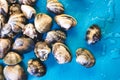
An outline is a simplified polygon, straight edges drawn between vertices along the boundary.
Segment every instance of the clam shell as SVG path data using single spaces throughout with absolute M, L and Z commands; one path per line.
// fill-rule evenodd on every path
M 11 52 L 7 53 L 7 54 L 4 58 L 4 63 L 8 65 L 14 65 L 20 63 L 22 60 L 22 58 L 18 53 L 14 52 Z
M 90 27 L 87 31 L 86 34 L 86 40 L 88 44 L 93 44 L 97 42 L 101 39 L 101 31 L 98 25 L 94 25 L 94 24 L 91 26 Z
M 47 44 L 46 42 L 37 42 L 35 46 L 34 53 L 35 51 L 35 54 L 37 57 L 38 58 L 42 61 L 43 61 L 47 60 L 48 56 L 48 55 L 51 51 L 51 50 Z
M 37 0 L 18 0 L 20 4 L 30 5 L 34 5 Z
M 95 60 L 94 56 L 90 53 L 91 52 L 86 49 L 80 48 L 76 50 L 76 62 L 77 62 L 82 65 L 88 68 L 93 66 L 95 64 Z
M 8 3 L 12 4 L 17 2 L 17 0 L 7 0 L 8 2 Z
M 64 30 L 69 30 L 72 26 L 76 26 L 77 22 L 76 21 L 72 16 L 66 14 L 63 14 L 55 16 L 55 20 L 56 22 L 60 27 L 66 29 Z
M 10 49 L 11 47 L 11 41 L 8 39 L 4 39 L 0 38 L 0 58 L 3 58 Z
M 4 77 L 5 75 L 6 80 L 27 80 L 26 77 L 24 70 L 20 65 L 16 65 L 12 66 L 5 66 L 4 71 L 3 69 L 4 73 Z
M 21 12 L 21 8 L 19 4 L 12 4 L 9 9 L 9 14 L 11 15 L 20 14 Z
M 66 38 L 66 34 L 63 32 L 59 30 L 55 30 L 57 31 L 54 30 L 53 31 L 49 31 L 46 36 L 45 41 L 49 44 L 57 42 L 64 42 L 64 41 Z
M 23 13 L 27 19 L 31 19 L 33 15 L 34 17 L 36 14 L 36 12 L 34 8 L 30 6 L 26 5 L 22 5 L 21 8 L 21 9 Z
M 45 14 L 40 13 L 36 15 L 34 23 L 35 25 L 36 30 L 40 33 L 44 33 L 50 30 L 52 22 L 52 18 L 46 14 Z
M 70 62 L 72 57 L 71 56 L 70 52 L 67 46 L 62 43 L 57 42 L 57 43 L 54 44 L 52 48 L 52 52 L 54 56 L 58 63 L 59 64 L 64 64 Z
M 0 67 L 0 80 L 5 80 L 4 77 L 3 72 L 3 68 L 1 64 Z
M 62 14 L 64 11 L 63 5 L 59 2 L 56 0 L 48 0 L 47 3 L 47 7 L 48 11 L 52 12 L 56 14 Z
M 0 0 L 0 14 L 5 15 L 8 13 L 8 4 L 6 0 Z
M 30 23 L 26 25 L 25 26 L 23 29 L 23 34 L 33 39 L 37 37 L 37 33 L 35 28 L 33 24 Z
M 32 75 L 40 77 L 41 76 L 45 75 L 46 71 L 46 69 L 44 65 L 40 62 L 39 61 L 34 59 L 30 59 L 28 62 L 28 66 L 27 71 Z
M 20 53 L 28 52 L 32 50 L 33 50 L 34 46 L 34 43 L 32 39 L 31 38 L 27 38 L 21 37 L 22 38 L 17 38 L 13 44 L 13 48 L 12 46 L 13 50 L 14 50 Z
M 5 18 L 1 13 L 0 16 L 0 32 L 1 32 L 1 30 L 5 23 Z M 0 34 L 1 34 L 1 33 L 0 33 Z

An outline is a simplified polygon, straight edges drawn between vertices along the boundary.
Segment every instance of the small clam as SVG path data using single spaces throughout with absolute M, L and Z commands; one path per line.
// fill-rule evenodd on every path
M 15 65 L 21 62 L 22 60 L 22 58 L 18 53 L 14 52 L 11 52 L 7 53 L 7 54 L 4 58 L 4 63 L 8 65 Z
M 47 60 L 48 56 L 48 55 L 51 51 L 51 50 L 47 44 L 48 43 L 42 42 L 37 42 L 36 46 L 35 44 L 35 49 L 34 50 L 35 54 L 37 57 L 38 58 L 42 61 L 43 61 Z
M 38 60 L 32 59 L 28 61 L 28 66 L 27 71 L 32 75 L 40 77 L 41 76 L 45 75 L 46 71 L 46 69 L 44 65 L 40 62 Z
M 31 19 L 33 15 L 34 17 L 36 14 L 36 10 L 32 7 L 27 5 L 23 5 L 22 4 L 21 9 L 23 13 L 27 19 Z
M 101 32 L 100 28 L 96 25 L 93 25 L 87 30 L 86 35 L 86 40 L 88 44 L 93 44 L 100 40 L 101 38 Z
M 49 31 L 46 36 L 45 41 L 50 44 L 52 43 L 59 42 L 64 42 L 64 41 L 66 38 L 66 34 L 63 32 L 59 30 L 55 30 L 57 31 L 54 30 L 53 31 Z
M 13 50 L 14 50 L 21 53 L 28 52 L 32 50 L 33 50 L 34 46 L 34 43 L 32 39 L 31 38 L 27 38 L 21 37 L 22 38 L 17 38 L 13 44 Z
M 5 18 L 1 13 L 0 16 L 0 32 L 1 30 L 5 23 Z M 0 33 L 0 34 L 1 34 L 2 33 Z
M 6 0 L 11 4 L 16 3 L 18 1 L 16 0 Z
M 64 12 L 64 9 L 62 4 L 57 0 L 47 0 L 47 9 L 51 12 L 52 12 L 56 14 L 60 14 Z
M 52 18 L 46 14 L 42 14 L 40 13 L 36 15 L 34 23 L 35 25 L 36 30 L 40 33 L 44 33 L 50 30 L 52 22 Z
M 76 21 L 72 16 L 66 14 L 63 14 L 55 16 L 55 20 L 60 27 L 66 29 L 64 30 L 69 30 L 72 26 L 76 26 L 77 22 Z
M 23 68 L 19 65 L 15 65 L 13 66 L 5 66 L 4 70 L 3 70 L 5 78 L 7 79 L 5 80 L 26 80 L 26 76 Z
M 95 60 L 93 56 L 89 51 L 85 49 L 80 48 L 76 50 L 76 57 L 77 55 L 76 62 L 77 62 L 82 65 L 86 67 L 91 67 L 95 64 Z
M 10 49 L 11 47 L 11 41 L 8 39 L 4 39 L 0 38 L 0 58 L 3 58 Z
M 3 72 L 3 68 L 1 64 L 0 67 L 0 80 L 5 80 L 4 77 Z
M 20 14 L 21 12 L 21 8 L 19 4 L 12 4 L 9 9 L 9 14 L 11 15 Z
M 5 15 L 8 13 L 8 4 L 6 0 L 0 0 L 0 14 Z
M 30 5 L 34 5 L 37 0 L 18 0 L 20 4 Z
M 8 21 L 8 24 L 12 27 L 12 31 L 16 33 L 21 32 L 23 27 L 25 26 L 26 19 L 25 18 L 23 14 L 21 13 L 22 14 L 17 14 L 11 15 Z
M 59 64 L 62 64 L 70 62 L 72 57 L 71 56 L 70 52 L 67 46 L 62 43 L 57 42 L 57 43 L 54 44 L 52 48 L 52 52 L 55 58 Z
M 31 23 L 30 23 L 26 25 L 25 26 L 23 29 L 23 34 L 33 39 L 37 37 L 37 33 L 33 24 Z

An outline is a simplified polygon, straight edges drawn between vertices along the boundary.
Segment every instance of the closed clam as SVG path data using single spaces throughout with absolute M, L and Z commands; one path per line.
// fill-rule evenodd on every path
M 63 31 L 57 30 L 51 30 L 53 31 L 49 31 L 46 36 L 45 41 L 49 44 L 57 42 L 64 42 L 65 38 L 66 40 L 66 35 Z
M 0 38 L 0 58 L 3 58 L 7 53 L 9 51 L 11 47 L 11 40 L 7 39 L 4 39 Z
M 39 61 L 34 59 L 30 59 L 28 62 L 28 66 L 27 71 L 32 75 L 39 77 L 45 75 L 46 71 L 46 69 L 44 65 Z
M 52 18 L 46 14 L 40 13 L 36 15 L 34 22 L 36 30 L 40 33 L 44 33 L 50 30 L 52 22 Z
M 0 16 L 0 32 L 1 30 L 5 23 L 5 18 L 1 13 Z M 0 33 L 0 34 L 1 34 L 2 33 Z
M 9 9 L 9 14 L 11 15 L 20 14 L 21 12 L 21 8 L 19 4 L 12 4 Z
M 43 61 L 47 60 L 48 56 L 48 55 L 51 51 L 51 50 L 47 44 L 46 42 L 37 42 L 35 46 L 34 53 L 35 51 L 35 54 L 37 57 L 38 58 L 42 61 Z
M 56 22 L 60 27 L 66 29 L 64 30 L 68 30 L 74 26 L 76 26 L 77 22 L 76 21 L 72 16 L 66 14 L 63 14 L 55 16 L 55 20 Z
M 34 17 L 36 14 L 36 10 L 32 7 L 28 5 L 23 5 L 22 4 L 21 9 L 23 13 L 27 19 L 31 19 L 33 15 Z
M 4 71 L 3 69 L 4 75 L 6 80 L 27 80 L 26 77 L 26 75 L 24 69 L 19 65 L 15 65 L 13 66 L 5 66 Z
M 3 72 L 3 68 L 1 64 L 0 67 L 0 80 L 5 80 L 4 77 Z
M 4 58 L 4 63 L 8 65 L 15 65 L 21 62 L 22 60 L 22 58 L 18 53 L 14 52 L 8 52 L 6 56 Z
M 13 50 L 14 50 L 21 53 L 28 52 L 32 50 L 33 50 L 34 46 L 34 42 L 31 38 L 27 38 L 21 37 L 22 38 L 17 38 L 13 44 L 13 48 L 12 46 Z
M 52 12 L 56 14 L 60 14 L 64 12 L 64 9 L 62 4 L 57 0 L 47 0 L 47 9 L 51 12 Z
M 90 52 L 91 51 L 89 51 L 86 49 L 80 48 L 76 50 L 76 62 L 77 62 L 82 65 L 88 68 L 88 67 L 92 67 L 95 63 L 95 60 L 93 56 Z
M 70 62 L 72 57 L 71 56 L 70 52 L 67 46 L 62 43 L 57 42 L 57 43 L 54 44 L 52 48 L 52 52 L 55 58 L 59 64 L 64 64 Z
M 25 26 L 26 19 L 25 18 L 23 14 L 21 13 L 19 14 L 17 14 L 11 15 L 8 21 L 8 24 L 12 27 L 12 31 L 16 33 L 21 32 L 23 27 Z
M 87 31 L 86 34 L 86 40 L 88 44 L 93 44 L 97 42 L 101 39 L 101 31 L 98 25 L 94 25 L 94 24 L 91 26 L 90 27 Z
M 23 34 L 33 39 L 37 37 L 37 33 L 35 28 L 33 24 L 31 23 L 30 23 L 26 25 L 25 26 L 23 29 Z
M 30 5 L 34 5 L 37 0 L 18 0 L 20 4 Z
M 5 15 L 8 13 L 8 4 L 6 0 L 0 0 L 0 14 Z

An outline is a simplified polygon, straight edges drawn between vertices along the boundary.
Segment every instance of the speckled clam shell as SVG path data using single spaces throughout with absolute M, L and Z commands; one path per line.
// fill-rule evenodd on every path
M 30 5 L 34 5 L 37 0 L 18 0 L 20 4 Z
M 13 48 L 12 46 L 13 50 L 14 50 L 20 53 L 28 52 L 32 50 L 33 50 L 34 46 L 34 42 L 31 38 L 27 38 L 21 37 L 22 38 L 17 38 L 13 44 Z
M 90 53 L 91 52 L 86 49 L 80 48 L 76 50 L 76 62 L 77 62 L 82 65 L 88 68 L 93 66 L 95 64 L 95 60 L 94 56 Z
M 4 75 L 6 80 L 27 80 L 26 77 L 24 70 L 20 65 L 15 65 L 13 66 L 5 66 L 4 71 Z
M 4 63 L 8 65 L 15 65 L 21 62 L 22 60 L 22 58 L 18 53 L 14 52 L 8 52 L 6 56 L 4 58 Z
M 8 4 L 6 0 L 0 0 L 0 14 L 5 15 L 8 13 Z
M 46 69 L 44 65 L 40 62 L 39 61 L 34 59 L 30 59 L 28 62 L 28 66 L 27 71 L 32 75 L 39 77 L 45 75 L 46 71 Z
M 37 42 L 35 46 L 34 53 L 35 51 L 35 54 L 37 57 L 38 58 L 42 61 L 43 61 L 47 60 L 48 56 L 48 55 L 51 51 L 50 47 L 48 46 L 46 42 Z
M 0 32 L 1 30 L 5 23 L 5 18 L 1 13 L 0 16 Z M 2 33 L 0 33 L 0 34 L 1 34 Z
M 53 31 L 49 31 L 46 36 L 45 41 L 49 44 L 51 44 L 57 42 L 64 42 L 65 38 L 66 40 L 66 35 L 63 31 L 57 30 L 51 30 Z
M 52 47 L 52 52 L 54 56 L 58 63 L 59 64 L 64 64 L 70 62 L 72 57 L 71 56 L 70 52 L 68 48 L 65 44 L 57 42 L 58 43 L 55 43 Z
M 11 40 L 7 39 L 4 39 L 0 38 L 0 58 L 3 58 L 7 53 L 9 51 L 11 47 Z
M 71 16 L 66 14 L 63 14 L 55 16 L 55 20 L 56 22 L 60 27 L 66 29 L 64 30 L 69 30 L 71 27 L 76 26 L 77 22 L 78 21 L 74 20 L 76 19 Z
M 32 7 L 28 5 L 23 5 L 22 4 L 21 9 L 23 13 L 27 19 L 31 19 L 33 15 L 34 17 L 36 14 L 36 10 Z
M 47 7 L 48 11 L 52 12 L 56 14 L 62 14 L 64 12 L 64 8 L 62 4 L 56 0 L 47 0 Z
M 17 14 L 11 15 L 8 21 L 8 24 L 12 27 L 12 31 L 16 33 L 21 32 L 23 27 L 25 26 L 26 18 L 25 20 L 24 14 L 20 13 L 22 14 Z
M 3 71 L 3 67 L 4 66 L 0 65 L 0 80 L 6 80 L 4 78 Z
M 9 8 L 9 14 L 11 15 L 20 14 L 21 12 L 21 8 L 19 4 L 12 4 Z
M 52 22 L 52 18 L 46 14 L 40 13 L 36 15 L 34 22 L 36 30 L 40 33 L 44 33 L 50 30 Z
M 26 25 L 25 26 L 22 31 L 23 31 L 23 34 L 33 39 L 37 37 L 37 33 L 35 27 L 32 23 L 30 23 Z
M 101 31 L 98 25 L 94 25 L 90 26 L 91 27 L 87 30 L 86 35 L 86 40 L 88 44 L 93 44 L 97 42 L 101 39 Z

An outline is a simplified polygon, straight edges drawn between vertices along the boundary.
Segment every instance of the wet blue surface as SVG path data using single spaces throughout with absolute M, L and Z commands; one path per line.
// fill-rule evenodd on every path
M 58 0 L 64 5 L 65 9 L 65 13 L 70 15 L 76 18 L 78 25 L 73 28 L 67 32 L 67 39 L 65 42 L 66 44 L 70 49 L 72 56 L 72 61 L 69 63 L 62 65 L 57 64 L 52 54 L 50 54 L 48 60 L 44 62 L 47 68 L 47 72 L 45 76 L 41 77 L 36 77 L 29 75 L 28 76 L 28 80 L 120 80 L 120 9 L 119 4 L 120 6 L 120 0 Z M 75 58 L 76 60 L 76 54 L 75 52 L 77 48 L 85 48 L 91 51 L 94 56 L 96 59 L 96 64 L 91 68 L 86 68 L 77 63 L 76 64 Z M 94 45 L 87 45 L 85 41 L 85 35 L 86 31 L 91 24 L 98 24 L 100 27 L 102 31 L 102 37 L 101 41 L 100 41 Z M 51 16 L 54 17 L 54 14 L 52 14 L 46 10 L 46 0 L 38 0 L 35 6 L 36 9 L 39 14 L 39 12 L 46 13 Z M 27 62 L 30 58 L 34 58 L 35 56 L 33 50 L 32 52 L 25 54 L 24 57 L 22 64 L 26 70 L 27 66 Z M 53 24 L 52 29 L 57 29 L 59 28 L 57 24 L 54 21 Z

